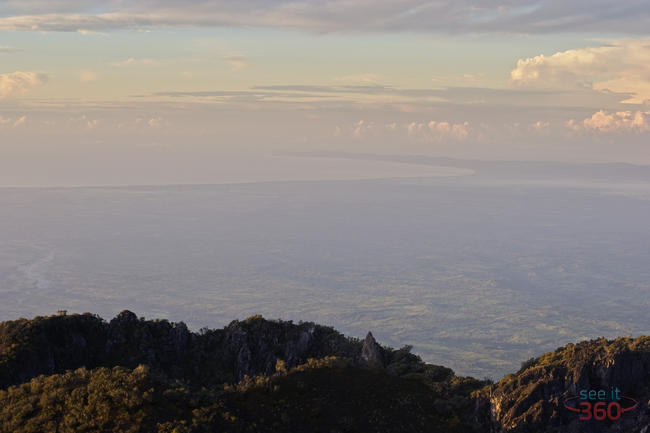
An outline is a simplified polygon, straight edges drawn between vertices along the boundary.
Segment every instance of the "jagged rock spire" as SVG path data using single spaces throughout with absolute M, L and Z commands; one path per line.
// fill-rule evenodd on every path
M 377 342 L 371 332 L 368 333 L 363 343 L 361 353 L 361 358 L 365 361 L 370 364 L 378 364 L 383 365 L 383 350 Z

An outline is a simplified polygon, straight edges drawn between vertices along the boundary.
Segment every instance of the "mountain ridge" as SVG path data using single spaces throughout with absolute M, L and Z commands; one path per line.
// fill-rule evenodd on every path
M 458 376 L 448 367 L 426 364 L 406 346 L 398 350 L 380 345 L 369 332 L 364 340 L 347 337 L 332 328 L 309 322 L 270 321 L 258 316 L 232 322 L 222 329 L 205 329 L 191 333 L 183 323 L 141 319 L 127 309 L 108 322 L 93 314 L 64 314 L 1 322 L 0 332 L 0 432 L 63 431 L 156 431 L 161 432 L 262 431 L 388 431 L 523 433 L 527 432 L 594 433 L 617 432 L 646 433 L 650 425 L 650 337 L 603 339 L 571 344 L 527 361 L 517 373 L 507 375 L 498 382 Z M 579 391 L 615 387 L 635 397 L 640 406 L 615 421 L 584 422 L 561 404 Z

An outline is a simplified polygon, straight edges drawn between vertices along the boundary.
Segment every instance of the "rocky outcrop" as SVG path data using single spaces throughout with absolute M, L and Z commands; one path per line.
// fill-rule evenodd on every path
M 612 432 L 647 433 L 650 429 L 650 337 L 641 337 L 636 339 L 622 338 L 610 341 L 603 339 L 567 346 L 537 358 L 515 375 L 507 376 L 477 399 L 477 415 L 488 424 L 490 431 L 497 433 L 549 432 L 558 433 L 607 433 Z M 579 420 L 580 415 L 565 408 L 564 403 L 567 398 L 579 395 L 581 390 L 607 390 L 608 395 L 613 388 L 620 389 L 622 395 L 630 396 L 639 402 L 637 409 L 624 413 L 617 421 Z M 630 401 L 623 401 L 623 405 L 630 406 Z
M 363 342 L 361 350 L 361 359 L 369 365 L 374 366 L 384 366 L 384 352 L 382 348 L 376 341 L 374 337 L 371 332 L 369 332 Z
M 272 373 L 278 360 L 283 360 L 288 368 L 304 363 L 309 358 L 320 358 L 333 355 L 359 361 L 363 345 L 357 340 L 348 338 L 331 328 L 309 323 L 296 324 L 280 321 L 269 321 L 257 316 L 241 321 L 234 321 L 225 328 L 194 333 L 189 331 L 184 323 L 171 323 L 165 320 L 143 320 L 130 311 L 124 311 L 107 323 L 96 315 L 61 315 L 0 323 L 0 388 L 24 382 L 41 374 L 49 375 L 83 367 L 87 368 L 121 366 L 132 368 L 142 364 L 170 373 L 174 377 L 199 384 L 198 378 L 211 377 L 214 383 L 234 382 L 248 376 Z

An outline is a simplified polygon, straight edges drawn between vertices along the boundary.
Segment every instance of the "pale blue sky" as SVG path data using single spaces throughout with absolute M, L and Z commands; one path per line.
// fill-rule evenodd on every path
M 129 149 L 146 148 L 153 153 L 165 148 L 190 155 L 198 151 L 338 151 L 435 155 L 467 158 L 650 162 L 647 144 L 650 132 L 650 40 L 646 26 L 650 9 L 644 2 L 626 2 L 623 6 L 604 2 L 490 2 L 358 1 L 198 1 L 187 4 L 165 0 L 77 1 L 6 0 L 0 7 L 0 141 L 5 165 L 27 160 L 34 155 L 55 159 L 78 152 L 109 152 L 116 158 L 129 159 Z

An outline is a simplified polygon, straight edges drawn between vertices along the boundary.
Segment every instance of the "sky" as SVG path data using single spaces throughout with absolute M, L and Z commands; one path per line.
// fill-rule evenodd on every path
M 467 159 L 650 163 L 650 4 L 646 1 L 615 2 L 596 0 L 557 1 L 379 0 L 240 0 L 179 2 L 170 0 L 1 0 L 0 9 L 0 185 L 32 185 L 44 179 L 43 170 L 78 172 L 75 183 L 101 183 L 92 173 L 130 166 L 142 174 L 134 179 L 148 184 L 147 169 L 153 163 L 172 170 L 179 160 L 190 174 L 193 166 L 229 153 L 336 152 L 444 156 Z

